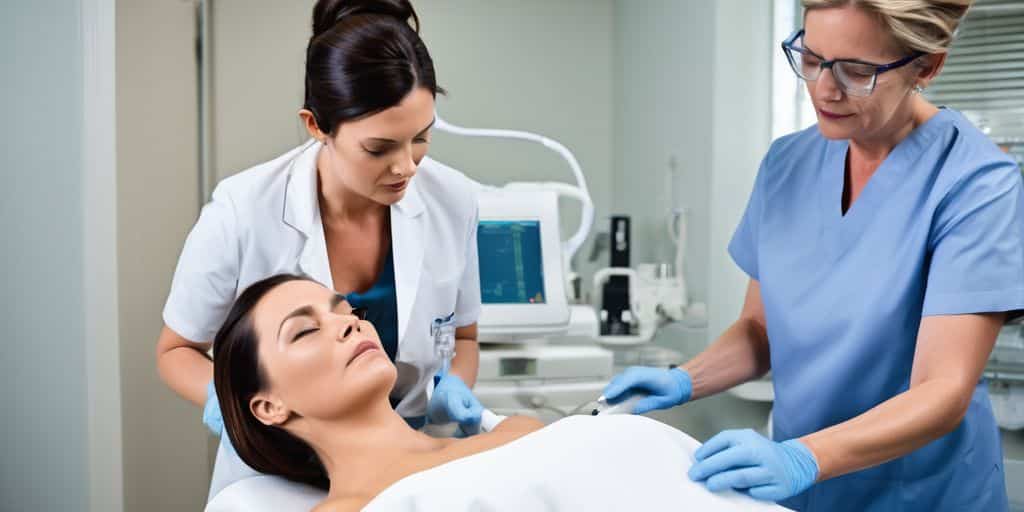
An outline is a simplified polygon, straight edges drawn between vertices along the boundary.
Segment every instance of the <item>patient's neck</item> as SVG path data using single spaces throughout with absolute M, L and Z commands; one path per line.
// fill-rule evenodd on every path
M 362 492 L 380 482 L 379 474 L 406 460 L 412 454 L 439 450 L 446 445 L 446 441 L 432 438 L 409 427 L 403 418 L 394 411 L 386 399 L 374 403 L 358 413 L 347 414 L 345 418 L 326 421 L 305 418 L 301 430 L 322 461 L 330 481 L 330 495 L 335 495 Z

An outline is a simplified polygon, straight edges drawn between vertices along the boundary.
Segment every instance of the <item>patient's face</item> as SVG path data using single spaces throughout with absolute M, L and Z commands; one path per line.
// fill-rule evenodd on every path
M 282 400 L 286 407 L 302 416 L 323 419 L 337 418 L 369 401 L 385 398 L 396 380 L 396 369 L 383 350 L 378 334 L 371 323 L 357 319 L 350 305 L 341 296 L 314 282 L 302 280 L 283 283 L 266 294 L 255 307 L 252 318 L 259 339 L 258 356 L 268 380 L 267 390 Z

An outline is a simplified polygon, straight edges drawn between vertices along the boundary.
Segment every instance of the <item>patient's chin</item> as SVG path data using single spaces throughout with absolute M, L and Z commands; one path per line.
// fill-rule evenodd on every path
M 397 371 L 394 365 L 382 350 L 380 355 L 377 355 L 370 359 L 363 361 L 363 371 L 360 372 L 365 379 L 369 382 L 369 387 L 381 391 L 385 394 L 392 388 L 397 377 Z
M 397 371 L 387 356 L 382 350 L 378 355 L 368 355 L 362 356 L 362 360 L 354 360 L 346 370 L 340 386 L 347 401 L 386 400 L 388 394 L 393 387 L 397 376 Z
M 352 414 L 356 414 L 375 403 L 388 400 L 388 393 L 392 389 L 396 376 L 395 367 L 381 350 L 379 355 L 367 354 L 351 362 L 342 371 L 328 375 L 307 375 L 303 378 L 297 375 L 286 392 L 287 404 L 298 416 L 318 420 L 328 420 L 337 419 Z
M 379 349 L 362 353 L 350 361 L 346 367 L 344 373 L 344 379 L 347 380 L 351 378 L 360 380 L 367 379 L 387 379 L 393 382 L 396 377 L 396 371 L 394 365 L 384 351 Z

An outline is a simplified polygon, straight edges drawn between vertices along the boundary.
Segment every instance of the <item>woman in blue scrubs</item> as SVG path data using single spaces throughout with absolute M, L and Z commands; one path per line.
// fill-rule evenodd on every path
M 958 112 L 933 106 L 919 94 L 941 70 L 956 27 L 970 1 L 805 0 L 804 28 L 782 44 L 796 74 L 804 80 L 818 115 L 818 125 L 775 141 L 761 164 L 747 209 L 728 248 L 733 259 L 751 277 L 741 317 L 700 356 L 673 369 L 631 368 L 611 381 L 604 395 L 616 402 L 637 391 L 649 394 L 635 412 L 669 407 L 728 389 L 772 371 L 775 394 L 772 440 L 752 431 L 724 431 L 700 448 L 689 475 L 715 491 L 730 488 L 798 510 L 1000 511 L 1008 509 L 1000 442 L 982 372 L 1007 313 L 1024 309 L 1024 189 L 1019 168 Z

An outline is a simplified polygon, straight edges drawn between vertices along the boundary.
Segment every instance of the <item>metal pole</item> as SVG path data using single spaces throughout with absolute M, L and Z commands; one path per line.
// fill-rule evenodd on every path
M 198 104 L 198 192 L 200 209 L 210 199 L 215 179 L 212 167 L 211 103 L 212 93 L 211 53 L 212 45 L 211 29 L 212 25 L 212 0 L 197 0 L 196 7 L 197 36 L 196 43 L 197 72 L 198 84 L 197 90 Z

